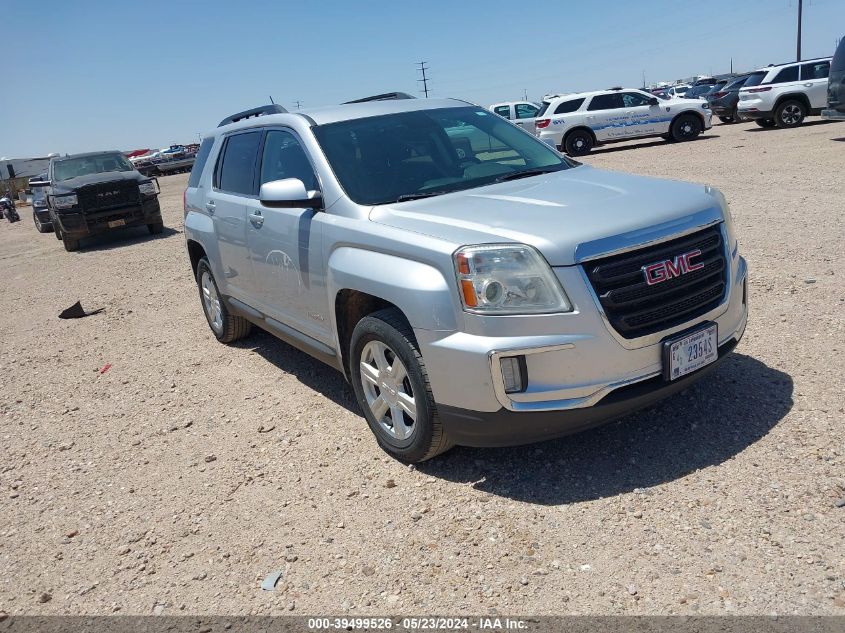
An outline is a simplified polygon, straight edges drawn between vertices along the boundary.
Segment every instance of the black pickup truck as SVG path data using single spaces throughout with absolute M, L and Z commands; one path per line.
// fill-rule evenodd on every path
M 119 151 L 106 151 L 55 157 L 50 159 L 47 182 L 39 183 L 48 187 L 48 205 L 50 218 L 57 238 L 63 241 L 66 250 L 74 251 L 79 249 L 81 239 L 117 228 L 146 225 L 152 234 L 161 233 L 164 227 L 158 199 L 159 188 L 156 180 L 145 176 L 136 171 L 128 160 Z

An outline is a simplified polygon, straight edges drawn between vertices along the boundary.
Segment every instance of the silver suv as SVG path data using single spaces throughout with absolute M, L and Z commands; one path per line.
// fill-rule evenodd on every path
M 746 326 L 746 272 L 724 196 L 712 187 L 609 172 L 576 163 L 513 124 L 480 107 L 456 100 L 408 99 L 382 96 L 332 107 L 289 113 L 274 105 L 231 116 L 203 140 L 184 198 L 187 249 L 207 321 L 218 340 L 230 344 L 259 326 L 344 373 L 379 444 L 392 455 L 409 463 L 428 459 L 454 445 L 501 446 L 557 437 L 616 418 L 684 389 L 714 367 L 738 344 Z

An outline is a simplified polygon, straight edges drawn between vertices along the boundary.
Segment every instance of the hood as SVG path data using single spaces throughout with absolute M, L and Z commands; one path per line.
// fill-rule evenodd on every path
M 373 207 L 370 214 L 371 221 L 449 241 L 457 246 L 501 242 L 527 243 L 538 249 L 553 267 L 576 264 L 576 248 L 581 244 L 674 222 L 719 205 L 702 185 L 644 177 L 596 169 L 583 165 L 568 170 L 407 202 Z
M 54 195 L 61 190 L 73 191 L 88 185 L 110 182 L 127 181 L 137 181 L 148 180 L 138 172 L 134 171 L 116 172 L 107 172 L 85 175 L 66 180 L 58 181 L 52 185 Z

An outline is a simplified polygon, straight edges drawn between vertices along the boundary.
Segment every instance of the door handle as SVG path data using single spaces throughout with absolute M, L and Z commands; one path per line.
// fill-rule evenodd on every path
M 253 210 L 249 215 L 249 219 L 252 224 L 257 228 L 263 225 L 264 220 L 263 216 L 259 210 Z
M 806 83 L 803 83 L 804 87 L 811 87 L 814 85 L 810 82 Z
M 216 204 L 212 201 L 211 200 L 206 202 L 205 206 L 209 213 L 212 214 L 214 213 L 216 208 Z

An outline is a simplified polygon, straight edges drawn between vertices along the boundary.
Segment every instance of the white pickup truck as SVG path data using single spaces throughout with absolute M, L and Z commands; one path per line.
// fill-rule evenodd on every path
M 541 108 L 540 104 L 528 101 L 515 101 L 513 102 L 505 102 L 494 104 L 488 107 L 489 110 L 521 127 L 532 133 L 535 133 L 535 120 L 537 115 Z

